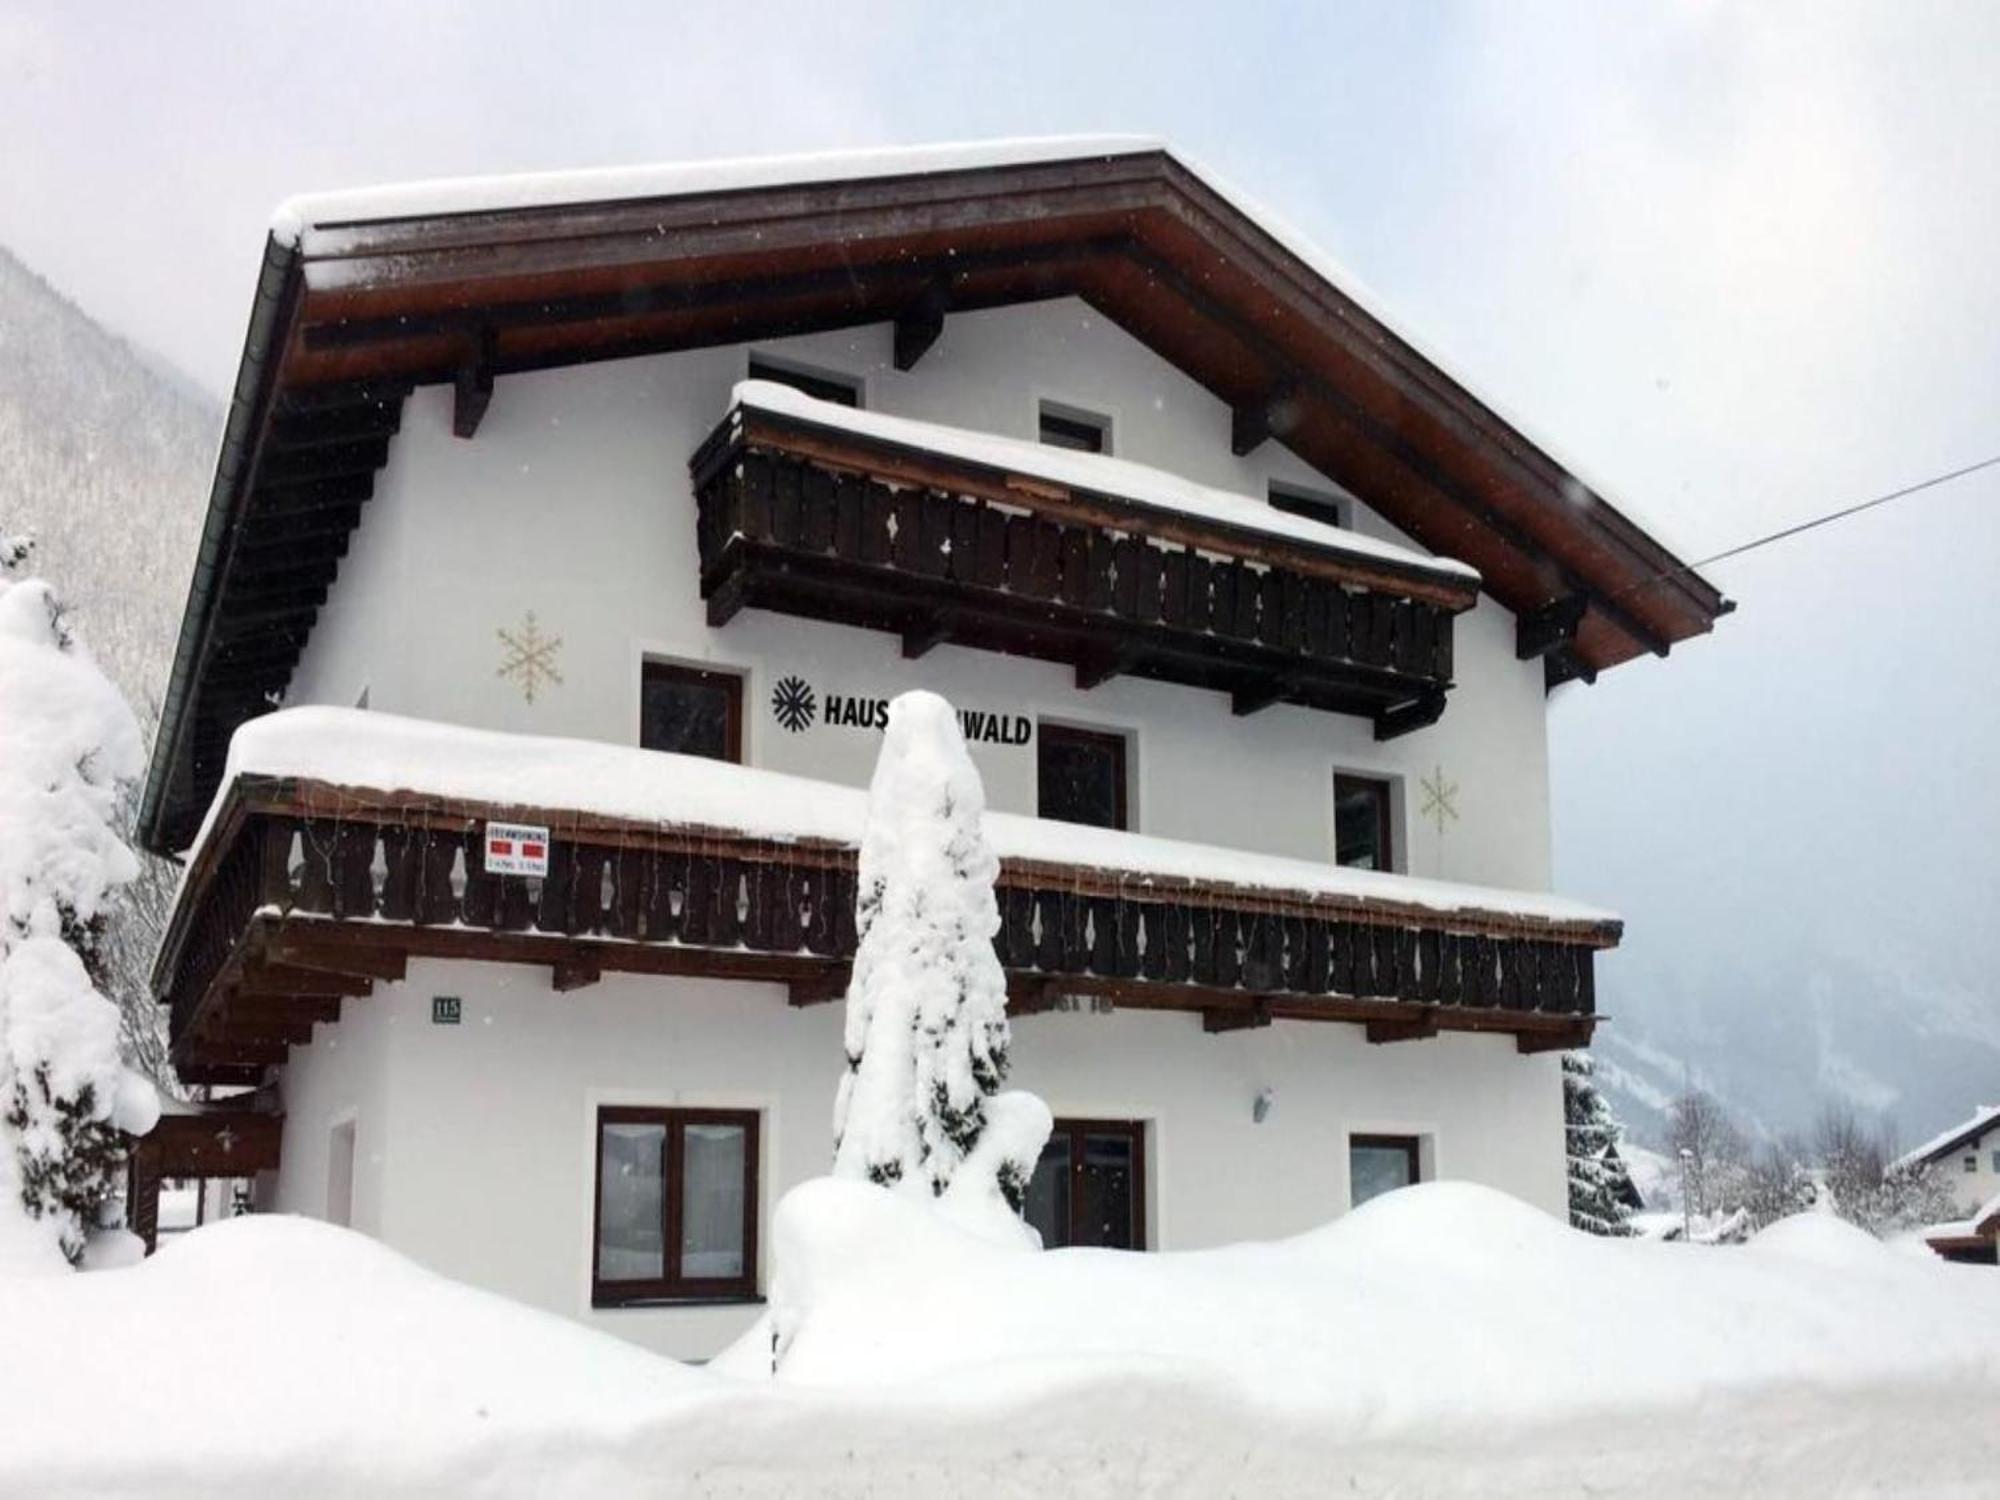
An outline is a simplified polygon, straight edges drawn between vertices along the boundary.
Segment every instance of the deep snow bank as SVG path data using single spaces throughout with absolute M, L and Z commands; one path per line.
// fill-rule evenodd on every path
M 1235 1394 L 1264 1409 L 1357 1437 L 1432 1437 L 1455 1428 L 1566 1421 L 1596 1414 L 1678 1410 L 1749 1393 L 1955 1386 L 2000 1398 L 2000 1275 L 1908 1260 L 1842 1221 L 1811 1215 L 1784 1221 L 1745 1247 L 1717 1251 L 1584 1236 L 1505 1195 L 1467 1183 L 1436 1183 L 1384 1196 L 1326 1227 L 1289 1241 L 1141 1257 L 1091 1249 L 1018 1254 L 956 1234 L 923 1209 L 862 1185 L 822 1180 L 796 1189 L 779 1208 L 776 1235 L 792 1254 L 786 1282 L 801 1289 L 779 1382 L 812 1387 L 937 1390 L 995 1378 L 1021 1390 L 1088 1368 L 1125 1365 Z M 755 1374 L 756 1350 L 739 1345 L 724 1367 Z
M 282 1217 L 232 1221 L 192 1232 L 139 1269 L 0 1281 L 0 1494 L 311 1497 L 336 1495 L 1005 1496 L 1552 1495 L 1985 1494 L 2000 1464 L 2000 1275 L 1908 1259 L 1829 1219 L 1790 1220 L 1747 1248 L 1719 1250 L 1589 1240 L 1495 1193 L 1451 1184 L 1399 1192 L 1299 1240 L 1192 1254 L 1037 1253 L 989 1243 L 866 1183 L 819 1181 L 787 1197 L 779 1233 L 804 1256 L 786 1275 L 805 1313 L 779 1378 L 732 1379 L 675 1365 L 569 1323 L 442 1280 L 350 1232 Z

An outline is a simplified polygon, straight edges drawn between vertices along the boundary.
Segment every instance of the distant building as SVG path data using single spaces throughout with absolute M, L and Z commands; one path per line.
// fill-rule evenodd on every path
M 769 1216 L 785 1189 L 827 1169 L 863 797 L 889 698 L 925 686 L 957 704 L 993 810 L 1017 1083 L 1046 1097 L 1059 1119 L 1029 1197 L 1047 1243 L 1185 1248 L 1298 1231 L 1413 1180 L 1471 1178 L 1567 1213 L 1560 1051 L 1593 1036 L 1596 956 L 1620 939 L 1617 918 L 1551 895 L 1545 694 L 1708 631 L 1728 601 L 1536 439 L 1372 312 L 1323 258 L 1152 143 L 1069 141 L 415 186 L 289 204 L 270 237 L 141 819 L 147 846 L 189 861 L 155 977 L 185 1080 L 256 1086 L 284 1123 L 258 1204 L 349 1223 L 446 1272 L 678 1354 L 708 1354 L 749 1324 L 768 1285 Z M 243 1122 L 188 1118 L 231 1150 L 189 1142 L 158 1176 L 247 1161 Z
M 1962 1219 L 1932 1226 L 1924 1232 L 1927 1244 L 1947 1260 L 2000 1265 L 2000 1106 L 1984 1106 L 1969 1118 L 1899 1159 L 1891 1170 L 1902 1172 L 1928 1170 L 1937 1173 L 1952 1190 L 1954 1201 L 1963 1213 Z

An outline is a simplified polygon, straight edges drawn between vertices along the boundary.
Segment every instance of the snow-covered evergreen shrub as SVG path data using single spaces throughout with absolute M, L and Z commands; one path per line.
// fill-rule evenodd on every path
M 1000 1092 L 1009 1068 L 1005 976 L 992 944 L 1001 922 L 993 888 L 999 865 L 983 834 L 984 790 L 950 705 L 935 694 L 915 691 L 894 699 L 870 792 L 869 813 L 860 853 L 857 922 L 859 944 L 847 998 L 845 1040 L 847 1063 L 835 1106 L 835 1173 L 933 1197 L 972 1200 L 996 1195 L 1016 1216 L 1052 1121 L 1044 1104 L 1030 1095 Z
M 1573 1227 L 1606 1237 L 1631 1235 L 1629 1219 L 1636 1192 L 1617 1148 L 1622 1131 L 1595 1082 L 1593 1064 L 1587 1052 L 1565 1052 L 1562 1059 L 1568 1168 L 1570 1217 Z
M 19 539 L 0 540 L 0 1214 L 13 1214 L 15 1202 L 49 1231 L 65 1256 L 74 1264 L 117 1190 L 123 1152 L 120 1132 L 143 1133 L 158 1119 L 158 1096 L 120 1060 L 118 1010 L 104 997 L 100 947 L 111 892 L 136 872 L 136 861 L 113 827 L 122 786 L 140 773 L 144 757 L 137 725 L 124 701 L 74 636 L 59 602 L 46 583 L 26 576 L 31 547 Z

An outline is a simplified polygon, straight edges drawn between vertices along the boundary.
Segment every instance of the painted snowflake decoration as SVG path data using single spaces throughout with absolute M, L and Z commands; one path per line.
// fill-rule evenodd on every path
M 1457 783 L 1446 780 L 1440 766 L 1434 766 L 1433 773 L 1419 782 L 1423 797 L 1419 817 L 1434 822 L 1440 837 L 1444 833 L 1446 820 L 1457 822 L 1459 815 L 1454 804 L 1459 790 Z
M 495 676 L 512 679 L 520 686 L 527 703 L 533 704 L 543 684 L 561 685 L 563 678 L 554 661 L 562 645 L 562 637 L 542 634 L 535 612 L 527 611 L 519 631 L 499 629 L 495 632 L 504 647 L 502 662 Z
M 800 732 L 811 725 L 816 713 L 816 697 L 810 685 L 798 677 L 788 675 L 779 680 L 774 687 L 772 697 L 772 710 L 780 725 L 789 732 Z

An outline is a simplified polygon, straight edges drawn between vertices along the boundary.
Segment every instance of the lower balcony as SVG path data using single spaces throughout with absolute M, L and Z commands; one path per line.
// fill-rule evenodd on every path
M 839 1000 L 856 942 L 853 915 L 862 793 L 730 765 L 625 749 L 464 731 L 342 710 L 285 710 L 248 725 L 173 914 L 154 980 L 171 1013 L 173 1056 L 187 1082 L 250 1082 L 416 957 L 545 965 L 557 990 L 578 989 L 614 972 L 735 978 L 784 984 L 798 1006 Z M 1213 1033 L 1292 1021 L 1351 1022 L 1382 1044 L 1459 1031 L 1502 1032 L 1528 1052 L 1585 1045 L 1595 1024 L 1594 955 L 1620 938 L 1617 920 L 1548 898 L 1358 872 L 994 814 L 987 827 L 1000 858 L 998 951 L 1015 1015 L 1081 1005 L 1192 1012 Z M 488 834 L 501 823 L 547 831 L 545 875 L 488 874 Z M 455 777 L 449 744 L 472 740 L 478 775 Z M 390 763 L 409 769 L 416 787 L 368 785 Z M 815 809 L 794 833 L 773 825 L 790 807 Z M 329 777 L 360 735 L 353 777 Z M 499 802 L 483 794 L 502 784 L 535 800 Z

